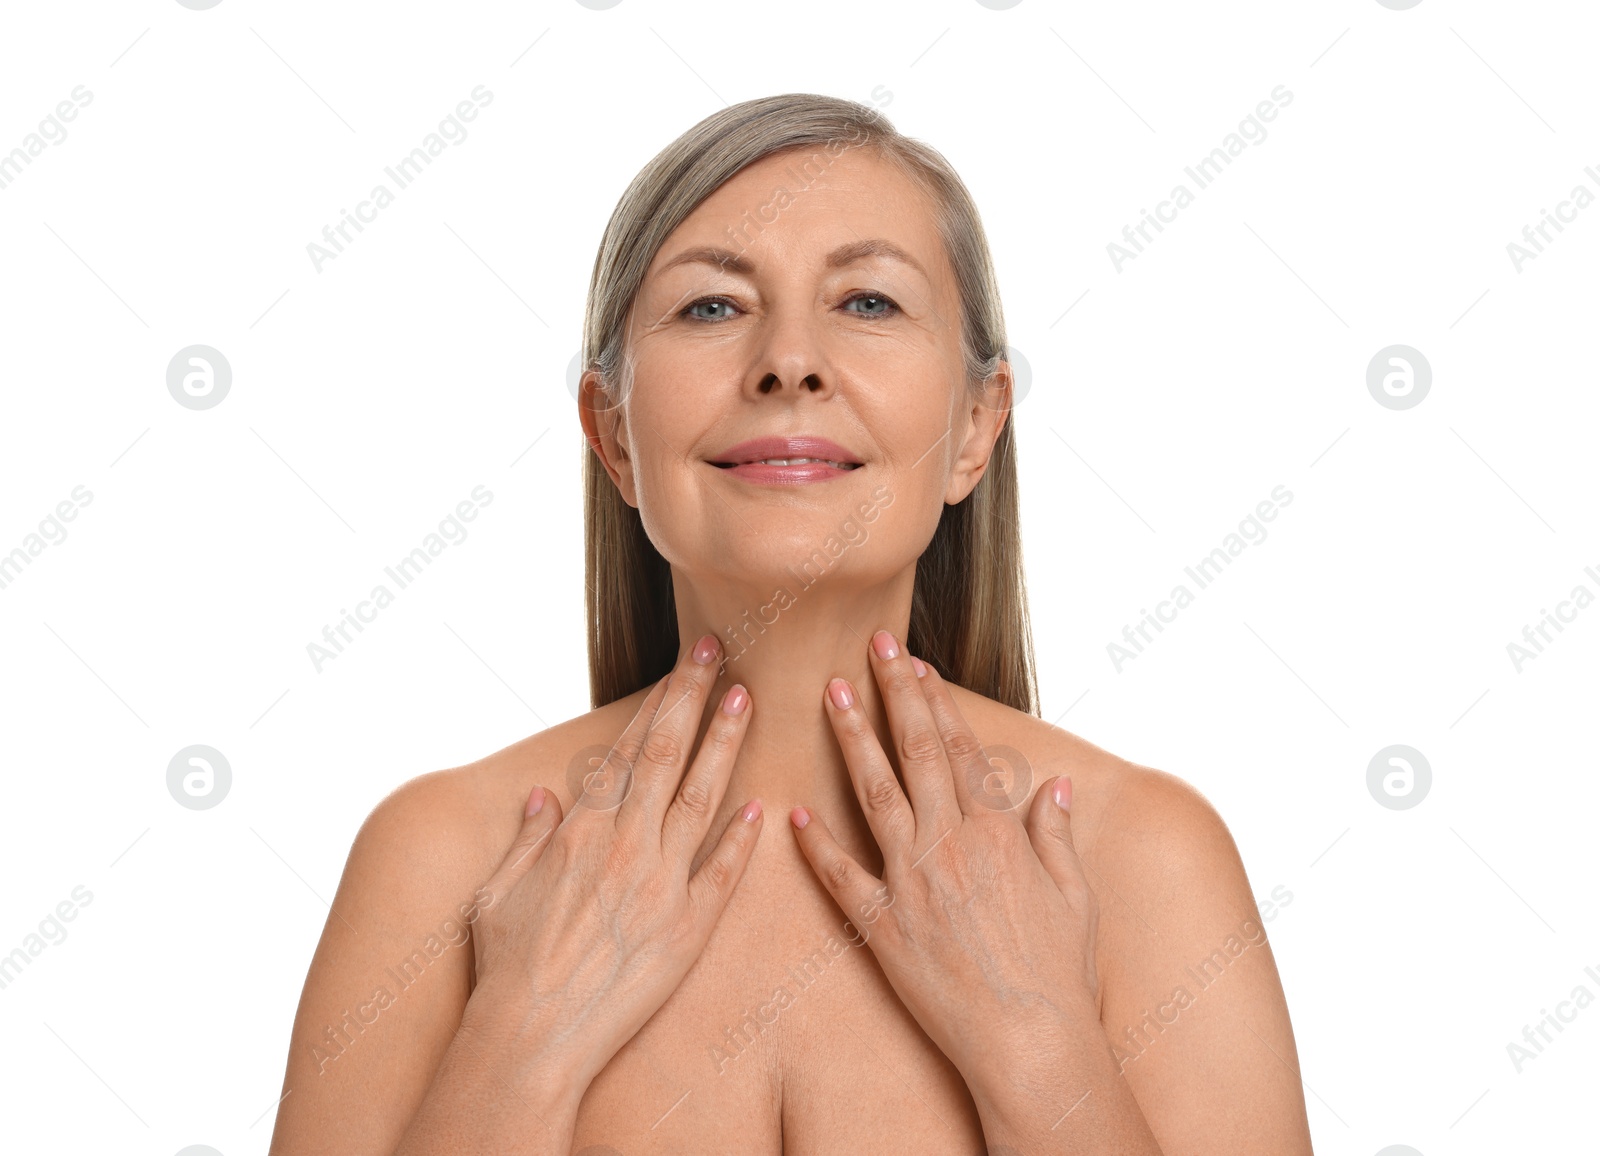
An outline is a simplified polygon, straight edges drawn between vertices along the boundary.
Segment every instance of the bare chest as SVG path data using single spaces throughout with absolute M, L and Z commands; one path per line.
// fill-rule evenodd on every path
M 906 1011 L 871 954 L 870 931 L 846 922 L 802 862 L 772 862 L 743 881 L 702 956 L 670 999 L 591 1084 L 578 1118 L 573 1152 L 602 1156 L 648 1153 L 972 1153 L 984 1151 L 976 1113 L 960 1075 Z

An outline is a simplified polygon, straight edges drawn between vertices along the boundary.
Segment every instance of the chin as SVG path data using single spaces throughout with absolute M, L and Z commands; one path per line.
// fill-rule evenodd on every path
M 786 590 L 797 598 L 824 579 L 834 582 L 847 573 L 853 582 L 869 583 L 889 577 L 868 572 L 870 536 L 857 524 L 847 532 L 835 525 L 818 529 L 808 526 L 804 532 L 763 534 L 759 541 L 748 540 L 722 554 L 723 563 L 717 570 L 717 577 L 723 581 L 734 579 L 765 596 L 769 591 Z
M 703 508 L 702 540 L 673 544 L 671 533 L 651 540 L 684 547 L 661 551 L 677 569 L 716 584 L 739 583 L 766 596 L 772 589 L 787 588 L 796 595 L 823 579 L 846 574 L 866 583 L 885 580 L 915 561 L 916 550 L 892 567 L 883 567 L 884 539 L 888 522 L 884 512 L 895 503 L 894 493 L 886 484 L 845 493 L 841 488 L 836 499 L 810 507 L 778 502 L 757 510 L 729 505 L 719 509 Z M 904 526 L 894 528 L 903 534 Z

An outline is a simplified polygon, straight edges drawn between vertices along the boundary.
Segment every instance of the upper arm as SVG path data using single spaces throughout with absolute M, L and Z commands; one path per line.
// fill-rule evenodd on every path
M 469 932 L 475 891 L 487 876 L 480 861 L 488 841 L 458 770 L 420 776 L 399 788 L 376 807 L 359 830 L 308 972 L 293 1026 L 286 1074 L 271 1151 L 276 1154 L 392 1152 L 422 1098 L 459 1023 L 470 990 L 473 950 Z
M 1122 1070 L 1164 1151 L 1190 1153 L 1311 1153 L 1294 1037 L 1278 971 L 1236 845 L 1219 815 L 1200 794 L 1174 776 L 1134 767 L 1085 862 L 1100 894 L 1102 1022 Z

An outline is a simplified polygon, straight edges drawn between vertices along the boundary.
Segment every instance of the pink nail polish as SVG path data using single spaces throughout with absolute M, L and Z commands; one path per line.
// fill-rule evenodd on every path
M 762 804 L 759 798 L 750 801 L 743 810 L 742 815 L 743 821 L 747 823 L 753 822 L 762 813 Z
M 912 656 L 911 661 L 915 670 L 917 677 L 921 678 L 926 675 L 926 666 L 919 658 Z
M 725 714 L 732 716 L 737 716 L 743 712 L 749 700 L 748 694 L 741 684 L 736 684 L 729 689 L 724 698 L 722 709 Z
M 790 816 L 792 824 L 798 829 L 804 828 L 810 820 L 809 814 L 805 808 L 801 807 L 796 807 L 791 812 Z
M 708 633 L 699 640 L 694 649 L 692 656 L 695 662 L 701 665 L 706 665 L 713 661 L 717 650 L 717 641 L 714 635 Z
M 525 815 L 529 817 L 536 815 L 541 811 L 545 801 L 545 792 L 543 787 L 535 785 L 531 790 L 526 807 Z
M 1070 813 L 1072 790 L 1070 777 L 1062 776 L 1056 780 L 1052 790 L 1052 796 L 1057 805 L 1062 809 Z
M 840 710 L 848 710 L 853 704 L 854 699 L 852 689 L 849 683 L 842 679 L 834 678 L 828 685 L 828 694 L 835 707 Z
M 890 660 L 898 656 L 899 650 L 894 636 L 887 631 L 879 630 L 873 636 L 872 641 L 873 647 L 879 658 L 885 660 Z

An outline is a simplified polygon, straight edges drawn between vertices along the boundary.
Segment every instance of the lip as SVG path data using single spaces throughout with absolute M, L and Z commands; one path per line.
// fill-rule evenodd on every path
M 829 480 L 855 472 L 852 468 L 840 469 L 825 463 L 839 462 L 857 469 L 863 466 L 858 456 L 829 439 L 803 435 L 794 437 L 769 436 L 749 440 L 730 447 L 708 459 L 709 464 L 743 480 L 761 484 L 804 484 Z M 783 466 L 760 464 L 766 459 L 788 459 L 812 458 L 824 460 L 804 464 Z

